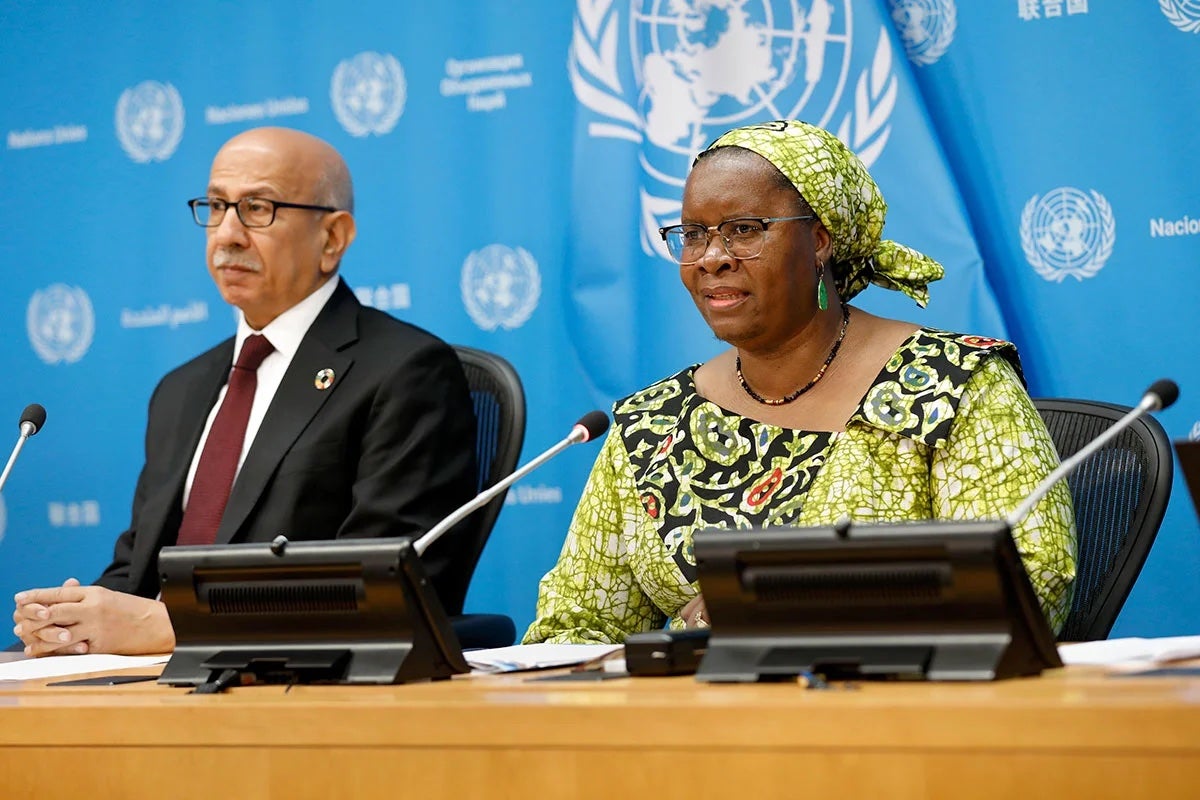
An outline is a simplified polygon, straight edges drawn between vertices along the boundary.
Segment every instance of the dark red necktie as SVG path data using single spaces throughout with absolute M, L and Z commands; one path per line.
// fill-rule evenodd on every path
M 255 334 L 246 339 L 229 378 L 226 394 L 208 434 L 195 475 L 177 541 L 179 545 L 214 544 L 217 531 L 234 482 L 247 428 L 249 416 L 257 387 L 257 368 L 275 348 L 263 335 Z

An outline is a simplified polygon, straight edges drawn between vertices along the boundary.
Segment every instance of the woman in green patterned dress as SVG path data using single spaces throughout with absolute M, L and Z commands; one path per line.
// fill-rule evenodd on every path
M 1009 513 L 1059 461 L 1045 427 L 1025 391 L 1015 348 L 1008 342 L 935 330 L 872 315 L 846 303 L 869 284 L 903 292 L 924 306 L 928 283 L 943 276 L 940 264 L 905 246 L 881 238 L 887 204 L 864 166 L 836 137 L 807 123 L 789 120 L 732 129 L 697 157 L 683 191 L 682 224 L 661 229 L 669 252 L 680 264 L 681 280 L 716 336 L 732 347 L 703 365 L 692 366 L 615 404 L 613 425 L 586 485 L 557 564 L 541 581 L 536 617 L 523 641 L 621 642 L 628 634 L 657 628 L 707 625 L 692 552 L 692 532 L 711 527 L 831 524 L 846 515 L 856 521 L 1001 518 Z M 1016 543 L 1049 622 L 1060 629 L 1069 608 L 1075 568 L 1075 540 L 1069 492 L 1060 482 L 1013 531 Z

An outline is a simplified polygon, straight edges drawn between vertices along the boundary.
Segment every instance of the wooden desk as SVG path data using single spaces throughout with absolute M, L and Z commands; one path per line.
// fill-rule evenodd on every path
M 1156 798 L 1200 796 L 1200 678 L 1113 678 L 1088 670 L 1058 670 L 1043 677 L 986 684 L 876 684 L 807 691 L 794 684 L 701 685 L 688 678 L 532 683 L 515 676 L 465 678 L 433 684 L 369 687 L 247 687 L 210 697 L 148 683 L 109 687 L 53 688 L 37 681 L 0 687 L 0 797 L 140 798 L 473 797 L 522 798 L 602 797 L 611 800 L 718 797 L 725 798 Z

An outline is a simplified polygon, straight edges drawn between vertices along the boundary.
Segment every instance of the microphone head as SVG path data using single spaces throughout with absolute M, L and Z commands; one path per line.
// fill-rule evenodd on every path
M 1173 380 L 1164 378 L 1156 381 L 1147 389 L 1146 394 L 1154 397 L 1157 401 L 1156 410 L 1161 410 L 1171 406 L 1178 399 L 1179 393 L 1179 387 Z
M 27 406 L 22 413 L 19 423 L 19 428 L 25 429 L 26 424 L 32 425 L 32 430 L 28 431 L 27 435 L 31 436 L 37 433 L 44 425 L 46 418 L 46 411 L 42 405 L 34 403 Z
M 576 423 L 572 431 L 573 436 L 580 435 L 584 437 L 577 439 L 579 443 L 593 440 L 604 434 L 608 429 L 610 422 L 608 415 L 604 412 L 599 410 L 593 410 L 582 416 Z

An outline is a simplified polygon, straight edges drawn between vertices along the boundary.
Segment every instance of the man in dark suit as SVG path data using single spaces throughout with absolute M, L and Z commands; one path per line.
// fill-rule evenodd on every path
M 361 304 L 336 274 L 342 257 L 355 237 L 352 182 L 342 157 L 324 141 L 290 129 L 260 128 L 237 135 L 223 146 L 213 161 L 207 195 L 190 202 L 196 221 L 207 228 L 207 266 L 224 299 L 240 309 L 237 335 L 165 376 L 150 399 L 145 463 L 137 485 L 130 528 L 117 539 L 112 563 L 92 587 L 71 579 L 61 587 L 23 591 L 16 596 L 15 629 L 29 655 L 80 653 L 160 653 L 174 649 L 174 634 L 164 606 L 157 599 L 157 552 L 166 545 L 267 541 L 282 533 L 291 540 L 418 535 L 470 498 L 475 486 L 474 417 L 465 379 L 453 350 L 435 336 Z M 422 557 L 445 604 L 452 613 L 460 609 L 466 587 L 448 565 L 456 545 L 452 532 Z

